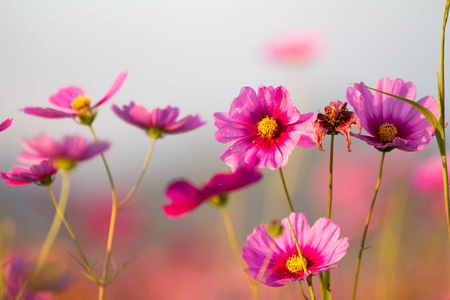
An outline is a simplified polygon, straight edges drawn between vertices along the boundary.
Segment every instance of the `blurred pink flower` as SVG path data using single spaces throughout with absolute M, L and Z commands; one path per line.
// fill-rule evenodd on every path
M 57 298 L 54 292 L 65 288 L 68 284 L 70 280 L 70 275 L 66 272 L 61 272 L 56 270 L 44 269 L 40 273 L 43 278 L 32 276 L 33 272 L 33 265 L 25 261 L 21 254 L 15 252 L 4 259 L 2 263 L 3 265 L 2 269 L 4 278 L 5 289 L 5 293 L 2 298 L 5 300 L 14 300 L 18 299 L 25 300 L 53 300 Z
M 4 179 L 6 184 L 10 185 L 15 186 L 25 185 L 31 183 L 35 183 L 39 185 L 49 185 L 53 180 L 53 176 L 57 171 L 55 167 L 53 162 L 47 160 L 43 160 L 38 164 L 32 165 L 29 167 L 20 166 L 16 166 L 9 172 L 0 172 L 0 177 Z
M 404 101 L 377 92 L 373 95 L 367 88 L 356 85 L 347 89 L 347 100 L 353 107 L 361 122 L 362 126 L 370 135 L 357 135 L 356 137 L 377 148 L 385 150 L 396 148 L 405 151 L 418 151 L 424 149 L 433 138 L 435 129 L 423 115 L 420 111 Z M 416 96 L 416 90 L 415 85 L 411 82 L 405 82 L 401 79 L 392 80 L 386 77 L 379 80 L 377 84 L 376 89 L 409 99 L 414 100 Z M 430 110 L 438 119 L 438 102 L 431 96 L 426 96 L 417 102 Z
M 267 231 L 267 225 L 261 225 L 255 228 L 252 234 L 247 237 L 247 246 L 242 248 L 244 262 L 250 267 L 246 270 L 254 280 L 260 281 L 266 285 L 275 287 L 282 286 L 291 281 L 297 281 L 306 279 L 306 277 L 316 275 L 323 271 L 339 267 L 331 264 L 337 263 L 347 253 L 347 249 L 349 245 L 346 237 L 339 239 L 340 232 L 340 228 L 329 219 L 321 218 L 310 228 L 309 224 L 304 214 L 291 213 L 289 217 L 295 232 L 302 255 L 306 262 L 307 270 L 304 270 L 296 245 L 288 219 L 282 219 L 283 233 L 276 238 L 272 238 Z
M 102 141 L 89 143 L 87 140 L 82 137 L 77 135 L 64 137 L 62 141 L 58 142 L 46 135 L 41 135 L 29 140 L 23 140 L 23 145 L 26 150 L 19 155 L 20 160 L 31 163 L 44 160 L 49 160 L 55 163 L 57 169 L 61 169 L 68 170 L 72 168 L 80 161 L 86 160 L 100 154 L 109 148 L 110 144 Z
M 11 126 L 13 119 L 9 118 L 7 119 L 0 124 L 0 132 L 5 130 Z
M 269 59 L 277 63 L 292 64 L 309 63 L 318 58 L 324 52 L 325 44 L 323 36 L 317 32 L 307 31 L 294 31 L 274 37 L 267 44 L 266 49 Z
M 112 107 L 113 111 L 123 120 L 133 125 L 141 128 L 145 130 L 149 136 L 155 139 L 160 137 L 164 134 L 169 134 L 186 132 L 197 128 L 205 124 L 198 115 L 189 115 L 176 122 L 179 112 L 178 108 L 169 106 L 164 109 L 155 109 L 149 112 L 143 106 L 137 105 L 133 102 L 128 105 L 124 105 L 122 109 L 113 104 Z
M 316 117 L 315 113 L 310 113 L 301 115 L 290 98 L 289 92 L 282 86 L 276 88 L 259 85 L 258 94 L 250 87 L 242 87 L 238 97 L 233 100 L 229 113 L 214 113 L 215 125 L 218 129 L 215 133 L 216 140 L 222 143 L 234 143 L 221 154 L 220 159 L 234 170 L 247 164 L 253 160 L 259 161 L 256 167 L 274 169 L 287 165 L 289 156 L 296 145 L 304 147 L 312 147 L 316 144 L 313 135 L 313 121 Z
M 204 202 L 216 196 L 223 196 L 232 191 L 240 189 L 261 179 L 261 173 L 253 167 L 245 167 L 239 168 L 233 173 L 216 173 L 203 187 L 199 188 L 196 187 L 189 182 L 184 180 L 174 182 L 168 186 L 165 193 L 166 197 L 170 199 L 171 203 L 164 205 L 163 210 L 168 217 L 172 218 L 184 216 Z
M 350 139 L 351 125 L 356 125 L 358 129 L 358 135 L 361 131 L 361 125 L 355 113 L 348 111 L 347 106 L 347 102 L 341 102 L 338 100 L 334 101 L 336 102 L 332 102 L 327 106 L 325 108 L 324 114 L 320 113 L 318 114 L 317 119 L 314 123 L 314 136 L 315 140 L 318 144 L 319 150 L 323 152 L 322 143 L 324 138 L 326 134 L 336 134 L 339 132 L 344 133 L 347 146 L 347 150 L 351 152 L 351 141 Z
M 90 125 L 94 119 L 96 115 L 95 109 L 108 100 L 116 93 L 128 76 L 128 70 L 120 73 L 115 80 L 112 85 L 103 98 L 98 101 L 95 105 L 91 106 L 90 99 L 80 87 L 74 86 L 68 86 L 70 87 L 60 89 L 56 94 L 51 95 L 49 99 L 51 103 L 61 108 L 58 110 L 51 108 L 29 107 L 24 108 L 23 111 L 28 114 L 46 118 L 73 118 L 78 117 L 82 123 Z

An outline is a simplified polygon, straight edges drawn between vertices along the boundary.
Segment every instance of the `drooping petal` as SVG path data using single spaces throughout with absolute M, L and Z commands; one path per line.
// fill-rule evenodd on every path
M 25 107 L 27 108 L 22 109 L 25 113 L 41 117 L 54 119 L 59 118 L 68 118 L 68 117 L 72 118 L 78 116 L 78 113 L 74 111 L 75 112 L 66 112 L 49 108 L 29 107 Z
M 196 208 L 207 199 L 201 191 L 194 186 L 188 181 L 178 181 L 171 184 L 167 189 L 165 195 L 171 202 L 171 203 L 164 205 L 163 209 L 166 215 L 171 218 L 175 218 L 184 216 L 188 213 Z

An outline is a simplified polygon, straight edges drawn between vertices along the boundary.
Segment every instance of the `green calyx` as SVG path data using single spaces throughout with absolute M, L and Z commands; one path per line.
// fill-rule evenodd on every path
M 228 201 L 228 194 L 222 194 L 220 195 L 215 195 L 210 198 L 210 202 L 213 206 L 220 207 L 225 207 Z
M 154 140 L 155 140 L 161 137 L 165 131 L 162 129 L 156 127 L 152 127 L 148 129 L 147 134 L 149 136 Z

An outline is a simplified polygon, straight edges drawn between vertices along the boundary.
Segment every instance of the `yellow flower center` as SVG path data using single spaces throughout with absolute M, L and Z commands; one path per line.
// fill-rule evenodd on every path
M 90 99 L 84 95 L 76 98 L 72 101 L 71 105 L 73 109 L 78 111 L 81 112 L 79 113 L 84 112 L 90 109 Z
M 257 127 L 259 134 L 264 138 L 271 139 L 275 137 L 278 133 L 278 126 L 277 122 L 274 118 L 267 116 L 264 119 L 259 122 L 258 121 Z
M 378 131 L 378 138 L 379 138 L 381 142 L 386 143 L 392 142 L 398 135 L 398 132 L 395 126 L 391 124 L 386 122 L 385 124 L 381 125 Z
M 292 273 L 298 273 L 303 272 L 303 267 L 301 259 L 303 259 L 297 255 L 292 255 L 288 260 L 286 263 L 286 266 L 288 270 Z

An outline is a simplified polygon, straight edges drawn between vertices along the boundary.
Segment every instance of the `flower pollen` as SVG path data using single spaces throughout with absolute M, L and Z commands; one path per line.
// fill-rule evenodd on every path
M 270 139 L 275 138 L 277 135 L 279 130 L 277 122 L 274 118 L 267 116 L 266 117 L 259 122 L 258 121 L 257 128 L 259 133 L 263 138 Z
M 385 124 L 381 125 L 378 131 L 378 137 L 382 143 L 387 143 L 391 142 L 398 136 L 398 132 L 395 126 L 391 124 L 386 122 Z
M 90 99 L 84 95 L 76 98 L 71 102 L 71 105 L 73 109 L 78 111 L 81 112 L 88 110 L 89 110 L 90 106 Z
M 303 271 L 302 258 L 297 255 L 293 255 L 287 260 L 286 265 L 287 269 L 292 273 L 297 274 L 301 272 L 305 272 Z

